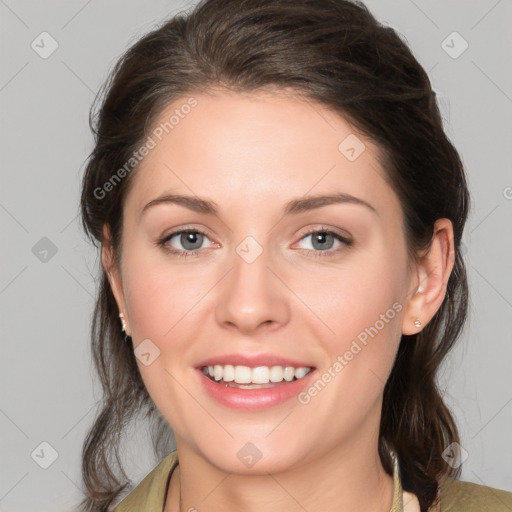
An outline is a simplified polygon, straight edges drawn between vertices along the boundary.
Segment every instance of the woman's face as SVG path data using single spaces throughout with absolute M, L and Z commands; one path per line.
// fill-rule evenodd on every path
M 173 102 L 155 124 L 125 202 L 121 264 L 115 295 L 132 335 L 141 375 L 153 401 L 174 430 L 179 450 L 188 450 L 228 472 L 264 473 L 294 467 L 320 455 L 342 456 L 369 444 L 376 448 L 383 390 L 397 352 L 414 271 L 408 260 L 400 203 L 384 177 L 374 144 L 356 132 L 344 119 L 319 104 L 276 93 L 244 95 L 222 92 L 184 97 Z

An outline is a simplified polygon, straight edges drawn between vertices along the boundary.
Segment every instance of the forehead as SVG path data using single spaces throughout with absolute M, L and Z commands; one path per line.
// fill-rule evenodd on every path
M 134 175 L 129 199 L 139 211 L 149 201 L 164 192 L 170 191 L 212 198 L 221 205 L 225 204 L 256 207 L 287 202 L 292 197 L 337 192 L 351 194 L 382 207 L 398 201 L 385 178 L 385 173 L 378 160 L 379 148 L 358 132 L 342 116 L 321 104 L 285 93 L 256 93 L 244 94 L 218 91 L 180 97 L 167 106 L 151 128 L 149 135 L 152 147 L 140 163 Z

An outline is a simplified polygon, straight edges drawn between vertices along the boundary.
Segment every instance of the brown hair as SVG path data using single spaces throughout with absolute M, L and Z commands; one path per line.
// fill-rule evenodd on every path
M 102 103 L 94 120 L 91 109 L 91 127 L 95 134 L 95 147 L 87 162 L 81 198 L 82 219 L 87 235 L 97 243 L 102 243 L 102 225 L 108 224 L 112 233 L 111 243 L 118 259 L 121 252 L 123 202 L 136 167 L 105 194 L 98 192 L 129 159 L 147 136 L 158 115 L 173 99 L 219 87 L 236 92 L 250 92 L 266 88 L 293 90 L 338 112 L 380 147 L 387 176 L 403 207 L 407 244 L 412 255 L 429 246 L 435 220 L 446 217 L 453 222 L 456 257 L 443 305 L 420 334 L 402 337 L 396 361 L 384 391 L 379 450 L 383 466 L 391 473 L 390 449 L 398 454 L 403 487 L 417 495 L 423 512 L 435 499 L 439 479 L 446 475 L 459 476 L 441 457 L 446 446 L 459 440 L 456 425 L 439 392 L 436 381 L 436 371 L 459 335 L 466 317 L 468 297 L 466 273 L 460 246 L 470 198 L 460 157 L 444 132 L 438 105 L 427 74 L 395 31 L 378 23 L 363 4 L 344 0 L 208 0 L 200 2 L 190 14 L 179 14 L 135 43 L 116 64 L 101 92 Z M 116 304 L 103 269 L 92 326 L 92 354 L 103 388 L 102 406 L 83 446 L 83 477 L 86 495 L 82 503 L 82 511 L 108 510 L 129 484 L 119 456 L 119 445 L 125 426 L 140 411 L 152 421 L 156 456 L 164 458 L 170 429 L 154 405 L 139 374 L 132 347 L 123 341 Z

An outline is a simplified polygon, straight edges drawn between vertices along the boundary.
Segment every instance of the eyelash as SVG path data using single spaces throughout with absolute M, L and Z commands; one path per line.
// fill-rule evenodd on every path
M 312 255 L 316 258 L 320 258 L 331 257 L 337 254 L 346 247 L 349 247 L 353 245 L 353 240 L 352 240 L 326 228 L 315 228 L 302 235 L 301 240 L 310 235 L 319 233 L 331 235 L 343 244 L 343 246 L 337 249 L 331 250 L 318 251 L 307 249 L 303 249 L 307 252 L 308 256 Z M 185 251 L 177 250 L 166 245 L 168 241 L 177 235 L 191 233 L 198 233 L 208 238 L 208 235 L 203 231 L 199 229 L 183 229 L 170 233 L 156 243 L 166 251 L 180 258 L 196 257 L 202 249 L 189 251 Z

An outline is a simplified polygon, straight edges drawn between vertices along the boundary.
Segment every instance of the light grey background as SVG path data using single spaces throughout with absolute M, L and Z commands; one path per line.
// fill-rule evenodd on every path
M 88 335 L 98 264 L 95 251 L 85 242 L 77 220 L 80 181 L 86 156 L 93 146 L 88 126 L 88 111 L 95 94 L 111 66 L 130 44 L 164 18 L 187 5 L 176 1 L 76 0 L 44 1 L 0 0 L 1 40 L 0 98 L 1 106 L 1 172 L 0 205 L 1 241 L 0 310 L 1 314 L 0 429 L 0 510 L 4 512 L 73 510 L 79 496 L 81 444 L 94 413 L 99 388 L 90 371 Z M 512 122 L 512 87 L 510 25 L 512 6 L 510 0 L 371 0 L 366 3 L 378 18 L 401 32 L 431 77 L 441 105 L 447 132 L 464 158 L 474 202 L 465 238 L 472 298 L 470 324 L 440 377 L 448 386 L 447 400 L 455 411 L 462 436 L 462 445 L 469 455 L 463 467 L 463 479 L 512 491 L 512 338 L 510 328 L 512 301 L 511 170 Z M 155 465 L 139 425 L 128 438 L 135 451 L 125 452 L 131 473 L 137 482 Z M 41 52 L 52 48 L 45 30 L 58 42 L 57 50 L 45 60 L 30 47 L 34 39 Z M 59 456 L 46 470 L 38 464 L 51 462 L 51 449 L 39 443 L 48 442 Z M 470 46 L 456 59 L 465 42 L 452 32 L 457 31 Z M 39 242 L 46 236 L 58 250 L 53 256 L 48 241 Z

